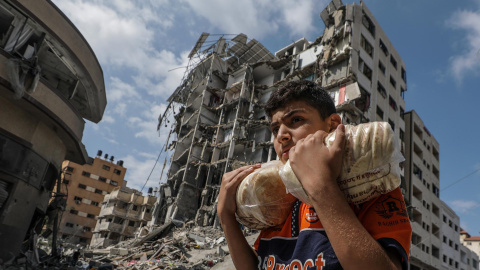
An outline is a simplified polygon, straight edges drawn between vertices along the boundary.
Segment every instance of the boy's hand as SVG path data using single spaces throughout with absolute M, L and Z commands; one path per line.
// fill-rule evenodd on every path
M 217 208 L 217 213 L 222 221 L 222 217 L 235 217 L 236 207 L 236 194 L 237 188 L 244 178 L 255 170 L 261 167 L 261 164 L 255 164 L 257 165 L 245 166 L 224 174 L 223 176 L 219 194 Z
M 336 180 L 340 174 L 341 170 L 345 141 L 345 129 L 344 125 L 338 125 L 334 143 L 328 148 L 324 143 L 327 133 L 323 131 L 318 131 L 298 141 L 294 147 L 290 151 L 289 156 L 290 164 L 295 174 L 302 184 L 305 191 L 312 200 L 326 191 L 325 187 L 331 187 L 338 188 Z

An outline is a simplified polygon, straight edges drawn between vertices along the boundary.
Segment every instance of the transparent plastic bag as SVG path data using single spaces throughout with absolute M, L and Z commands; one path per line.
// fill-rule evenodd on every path
M 290 213 L 294 202 L 297 200 L 294 196 L 286 192 L 286 188 L 278 172 L 283 163 L 277 160 L 265 163 L 258 169 L 247 176 L 237 188 L 236 199 L 237 207 L 236 216 L 238 221 L 242 224 L 252 229 L 263 229 L 275 226 L 283 223 Z
M 340 189 L 344 192 L 348 202 L 359 204 L 370 200 L 378 196 L 389 192 L 400 186 L 401 179 L 399 163 L 405 160 L 400 151 L 400 146 L 394 135 L 393 131 L 387 122 L 369 122 L 371 123 L 360 124 L 356 126 L 349 125 L 345 125 L 346 139 L 345 151 L 343 157 L 342 168 L 338 182 Z M 288 160 L 285 165 L 281 167 L 279 173 L 286 187 L 287 191 L 305 203 L 310 204 L 310 200 L 290 166 L 290 162 Z M 334 142 L 336 131 L 327 135 L 325 142 L 327 147 L 331 146 Z

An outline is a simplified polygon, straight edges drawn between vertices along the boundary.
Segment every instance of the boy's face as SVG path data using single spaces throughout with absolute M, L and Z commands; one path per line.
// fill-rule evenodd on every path
M 293 101 L 288 103 L 283 107 L 278 109 L 273 112 L 270 128 L 274 136 L 274 147 L 277 154 L 282 162 L 286 163 L 289 158 L 289 150 L 301 139 L 320 130 L 327 132 L 331 131 L 332 127 L 332 116 L 337 114 L 333 114 L 325 119 L 322 119 L 318 111 L 304 101 Z

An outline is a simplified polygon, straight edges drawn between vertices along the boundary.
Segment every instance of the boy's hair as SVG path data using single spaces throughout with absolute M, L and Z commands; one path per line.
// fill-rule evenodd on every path
M 304 101 L 309 105 L 313 107 L 318 111 L 321 118 L 324 119 L 336 112 L 336 109 L 333 101 L 330 95 L 321 87 L 310 81 L 301 80 L 297 81 L 291 81 L 274 91 L 265 105 L 265 111 L 270 120 L 274 111 L 283 107 L 288 103 L 294 101 Z

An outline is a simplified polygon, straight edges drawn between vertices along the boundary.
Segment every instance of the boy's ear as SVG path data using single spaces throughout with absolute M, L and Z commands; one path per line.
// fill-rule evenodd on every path
M 341 125 L 341 117 L 337 114 L 335 113 L 329 116 L 330 120 L 330 123 L 329 132 L 335 131 L 337 127 L 340 123 Z

